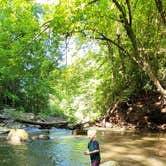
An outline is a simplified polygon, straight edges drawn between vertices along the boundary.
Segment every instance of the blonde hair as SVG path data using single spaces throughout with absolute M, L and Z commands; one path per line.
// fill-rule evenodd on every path
M 95 136 L 96 134 L 96 130 L 91 130 L 93 129 L 89 130 L 88 129 L 87 134 L 89 136 Z

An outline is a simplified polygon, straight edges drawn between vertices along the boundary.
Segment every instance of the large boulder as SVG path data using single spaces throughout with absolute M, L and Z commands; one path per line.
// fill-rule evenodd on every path
M 101 166 L 120 166 L 118 163 L 118 162 L 110 160 L 110 161 L 105 162 L 100 165 Z
M 29 140 L 29 136 L 27 132 L 23 129 L 11 129 L 7 137 L 7 140 L 11 143 L 19 143 L 23 141 L 28 141 Z

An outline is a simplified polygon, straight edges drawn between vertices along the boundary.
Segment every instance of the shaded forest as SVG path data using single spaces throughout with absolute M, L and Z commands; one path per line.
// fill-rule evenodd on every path
M 120 125 L 133 124 L 140 128 L 146 125 L 156 129 L 158 125 L 161 130 L 166 128 L 165 124 L 166 116 L 166 50 L 165 46 L 166 42 L 166 2 L 161 0 L 151 0 L 147 1 L 139 0 L 71 0 L 70 2 L 65 0 L 58 0 L 51 4 L 41 4 L 31 0 L 0 0 L 0 108 L 1 113 L 6 109 L 14 108 L 16 114 L 22 112 L 32 112 L 36 114 L 41 114 L 64 117 L 69 121 L 79 123 L 91 122 L 98 120 L 112 123 Z

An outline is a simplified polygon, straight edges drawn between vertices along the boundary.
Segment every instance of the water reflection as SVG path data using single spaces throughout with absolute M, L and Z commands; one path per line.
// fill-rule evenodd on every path
M 38 140 L 27 143 L 23 143 L 19 145 L 11 145 L 6 142 L 4 137 L 0 137 L 0 166 L 63 166 L 90 166 L 90 161 L 88 156 L 84 156 L 83 153 L 87 147 L 88 138 L 84 135 L 73 135 L 71 130 L 56 129 L 54 128 L 48 131 L 44 131 L 36 129 L 28 130 L 32 134 L 39 133 L 43 132 L 49 134 L 50 140 Z M 98 131 L 97 136 L 100 143 L 101 151 L 102 162 L 109 160 L 115 160 L 119 162 L 121 166 L 165 166 L 166 160 L 164 157 L 166 154 L 165 150 L 166 142 L 165 134 L 139 134 L 132 132 L 120 132 L 102 131 Z
M 112 160 L 116 160 L 117 161 L 123 166 L 165 166 L 166 164 L 166 159 L 163 157 L 166 156 L 166 139 L 165 134 L 156 134 L 152 133 L 148 134 L 140 134 L 132 132 L 120 132 L 101 131 L 98 135 L 99 140 L 100 140 L 102 152 L 101 154 L 102 158 L 102 161 Z M 162 151 L 161 155 L 159 153 Z
M 53 129 L 49 131 L 49 135 L 50 139 L 48 140 L 38 140 L 27 143 L 23 143 L 19 145 L 13 145 L 9 144 L 3 139 L 0 140 L 0 166 L 39 166 L 37 165 L 44 166 L 84 166 L 89 165 L 89 159 L 88 157 L 83 155 L 83 153 L 86 147 L 87 139 L 86 137 L 80 136 L 73 136 L 71 131 L 69 130 L 57 129 Z M 34 134 L 34 129 L 33 132 L 30 132 Z M 39 131 L 37 131 L 38 135 Z

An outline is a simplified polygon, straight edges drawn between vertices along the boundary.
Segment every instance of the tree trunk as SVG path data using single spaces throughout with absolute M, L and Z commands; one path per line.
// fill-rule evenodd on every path
M 113 53 L 113 48 L 111 47 L 111 43 L 108 42 L 107 46 L 108 48 L 109 57 L 111 60 L 111 66 L 112 72 L 111 73 L 112 81 L 114 82 L 115 75 L 114 68 L 114 62 L 113 58 L 114 60 Z
M 164 96 L 166 97 L 166 91 L 161 85 L 159 81 L 152 71 L 149 65 L 146 61 L 143 61 L 143 68 L 144 70 L 148 75 L 153 82 L 156 87 L 158 92 Z
M 160 83 L 160 82 L 155 75 L 152 70 L 150 66 L 146 61 L 146 60 L 142 58 L 140 53 L 138 49 L 137 40 L 136 36 L 133 31 L 132 27 L 130 23 L 126 17 L 126 13 L 124 13 L 123 9 L 120 5 L 117 0 L 113 0 L 113 1 L 118 9 L 121 13 L 123 18 L 121 20 L 122 24 L 123 24 L 129 38 L 132 44 L 133 50 L 134 56 L 135 54 L 135 59 L 138 65 L 142 67 L 143 69 L 148 75 L 150 79 L 153 83 L 157 89 L 157 91 L 165 97 L 166 97 L 166 91 L 162 86 Z
M 161 17 L 162 21 L 164 24 L 165 26 L 166 24 L 166 13 L 163 6 L 162 0 L 155 0 L 156 6 L 159 13 Z
M 136 38 L 132 30 L 133 29 L 128 27 L 130 26 L 126 26 L 127 29 L 126 30 L 128 33 L 128 37 L 129 37 L 133 47 L 134 53 L 136 56 L 136 60 L 137 58 L 141 59 L 141 62 L 139 64 L 148 75 L 150 79 L 153 83 L 157 89 L 158 92 L 164 96 L 166 96 L 166 91 L 162 86 L 160 82 L 157 78 L 155 74 L 153 72 L 150 66 L 146 60 L 142 58 L 141 57 L 140 53 L 137 46 Z M 138 59 L 137 64 L 139 61 Z
M 105 127 L 106 127 L 106 122 L 108 122 L 110 117 L 116 110 L 118 108 L 119 100 L 118 100 L 111 109 L 111 107 L 109 107 L 106 113 L 102 122 L 102 126 Z
M 153 83 L 157 89 L 158 92 L 164 96 L 166 96 L 166 91 L 162 86 L 160 82 L 155 75 L 152 70 L 150 66 L 146 60 L 142 58 L 141 57 L 140 53 L 137 46 L 136 37 L 133 32 L 132 28 L 128 26 L 126 26 L 126 30 L 128 33 L 128 37 L 129 37 L 133 47 L 134 53 L 136 55 L 136 59 L 139 58 L 141 59 L 141 61 L 139 65 L 142 67 L 143 67 L 143 69 L 148 75 L 150 79 Z M 139 62 L 138 60 L 137 63 Z

